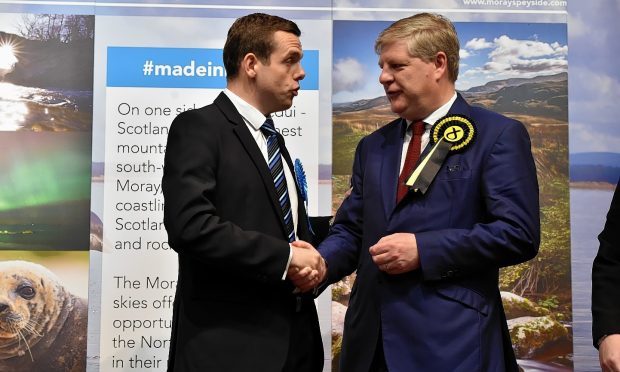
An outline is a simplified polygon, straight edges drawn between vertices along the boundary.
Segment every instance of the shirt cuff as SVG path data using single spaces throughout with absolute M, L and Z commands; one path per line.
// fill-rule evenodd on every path
M 293 254 L 293 250 L 291 245 L 289 243 L 289 257 L 281 280 L 285 280 L 287 275 L 290 264 L 292 260 Z

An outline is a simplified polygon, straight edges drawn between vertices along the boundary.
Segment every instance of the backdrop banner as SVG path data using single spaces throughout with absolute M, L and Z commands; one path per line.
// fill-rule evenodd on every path
M 12 317 L 32 317 L 46 320 L 10 324 L 9 317 L 0 317 L 0 371 L 166 371 L 178 257 L 169 245 L 163 222 L 162 172 L 169 126 L 178 113 L 210 104 L 227 85 L 221 53 L 229 26 L 237 17 L 257 11 L 288 17 L 300 26 L 306 76 L 291 108 L 273 115 L 293 159 L 302 162 L 308 183 L 308 208 L 311 216 L 333 216 L 349 187 L 354 150 L 360 139 L 394 119 L 381 85 L 373 41 L 394 20 L 425 11 L 441 13 L 454 22 L 460 39 L 461 63 L 456 88 L 470 104 L 485 107 L 523 122 L 531 136 L 540 187 L 542 238 L 539 255 L 531 261 L 501 270 L 500 289 L 515 353 L 523 371 L 595 370 L 599 368 L 589 333 L 589 272 L 603 221 L 619 172 L 617 147 L 618 128 L 601 119 L 602 136 L 581 117 L 597 118 L 596 112 L 569 118 L 567 2 L 551 0 L 398 0 L 382 6 L 371 0 L 322 0 L 294 2 L 282 0 L 235 0 L 224 5 L 214 0 L 112 2 L 79 0 L 75 1 L 3 1 L 0 5 L 0 279 L 0 300 Z M 344 318 L 355 273 L 323 293 L 316 301 L 325 349 L 325 371 L 337 371 Z M 601 77 L 580 65 L 580 83 L 615 92 L 620 79 Z M 581 141 L 571 150 L 569 179 L 569 132 Z M 613 110 L 601 103 L 601 115 L 613 116 Z M 588 90 L 588 95 L 604 101 L 603 93 Z M 578 30 L 575 39 L 590 47 Z M 570 95 L 586 101 L 582 91 Z M 584 21 L 575 18 L 575 30 Z M 605 15 L 599 3 L 596 14 Z

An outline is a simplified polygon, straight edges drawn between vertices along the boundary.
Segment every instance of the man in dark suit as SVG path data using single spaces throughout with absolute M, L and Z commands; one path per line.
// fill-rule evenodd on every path
M 282 136 L 276 133 L 270 114 L 290 108 L 305 74 L 300 62 L 303 56 L 298 26 L 289 20 L 265 14 L 252 14 L 236 20 L 229 30 L 223 53 L 228 88 L 210 105 L 180 114 L 173 122 L 169 131 L 162 184 L 165 201 L 164 221 L 171 247 L 178 253 L 179 274 L 174 307 L 168 371 L 211 371 L 316 372 L 322 370 L 324 359 L 317 314 L 312 295 L 300 293 L 316 285 L 325 268 L 323 260 L 315 249 L 294 247 L 289 244 L 296 239 L 310 240 L 311 236 L 304 204 L 294 177 L 293 167 Z
M 620 371 L 620 189 L 617 185 L 615 190 L 604 228 L 598 237 L 600 245 L 593 264 L 592 273 L 592 333 L 594 346 L 598 349 L 601 368 L 605 372 Z
M 521 123 L 482 108 L 469 106 L 455 90 L 459 60 L 459 42 L 452 23 L 442 16 L 424 13 L 395 22 L 381 33 L 375 45 L 381 69 L 380 79 L 394 113 L 401 117 L 361 140 L 355 154 L 352 178 L 352 191 L 339 208 L 329 235 L 318 248 L 327 262 L 327 283 L 332 283 L 357 270 L 345 320 L 341 359 L 341 372 L 389 371 L 394 372 L 426 371 L 481 372 L 516 370 L 517 366 L 511 345 L 498 287 L 499 267 L 521 263 L 535 256 L 539 247 L 540 231 L 537 176 L 527 131 Z M 429 159 L 418 178 L 413 170 L 423 148 Z M 414 181 L 410 190 L 404 183 Z

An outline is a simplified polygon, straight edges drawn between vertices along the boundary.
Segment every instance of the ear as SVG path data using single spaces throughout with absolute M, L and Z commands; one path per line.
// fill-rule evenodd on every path
M 249 53 L 244 56 L 244 57 L 241 62 L 240 71 L 243 71 L 250 79 L 254 79 L 256 76 L 256 70 L 257 66 L 259 63 L 258 59 L 254 53 Z
M 436 54 L 434 62 L 435 66 L 435 75 L 436 79 L 438 79 L 445 75 L 446 77 L 448 73 L 448 60 L 447 55 L 443 52 L 441 51 Z

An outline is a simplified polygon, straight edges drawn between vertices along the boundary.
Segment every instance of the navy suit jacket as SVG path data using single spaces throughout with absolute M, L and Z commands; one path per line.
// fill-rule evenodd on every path
M 539 247 L 540 231 L 537 176 L 528 133 L 522 123 L 478 107 L 470 107 L 459 94 L 449 113 L 468 116 L 476 126 L 476 138 L 464 152 L 449 155 L 424 196 L 409 192 L 397 206 L 395 199 L 404 131 L 402 119 L 395 120 L 361 140 L 357 147 L 352 174 L 352 192 L 339 209 L 329 235 L 319 249 L 328 264 L 328 282 L 332 283 L 358 270 L 345 320 L 341 359 L 341 372 L 368 371 L 381 329 L 386 362 L 390 372 L 431 371 L 503 371 L 517 368 L 510 342 L 498 286 L 498 272 L 500 267 L 521 263 L 535 256 Z M 367 250 L 382 237 L 396 232 L 408 232 L 416 235 L 421 267 L 417 270 L 399 275 L 390 275 L 378 270 Z

